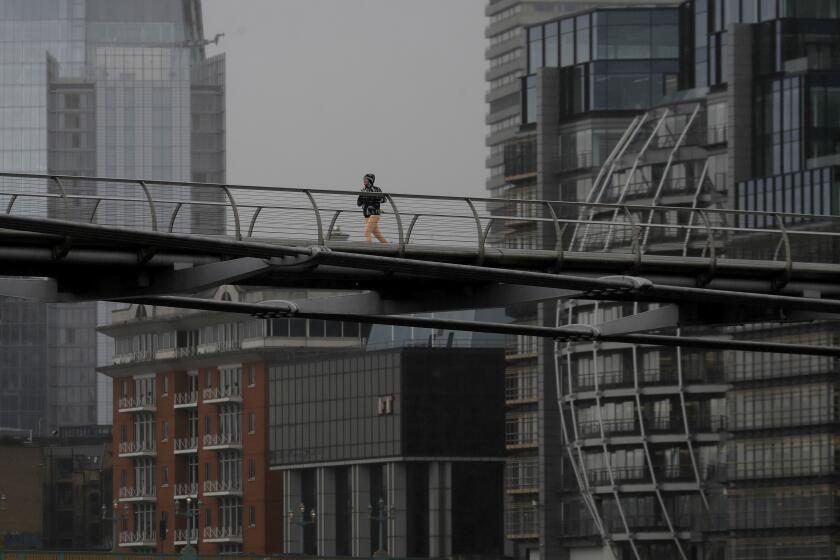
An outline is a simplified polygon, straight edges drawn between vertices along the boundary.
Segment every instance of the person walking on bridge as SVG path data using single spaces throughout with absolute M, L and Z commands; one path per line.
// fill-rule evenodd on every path
M 382 234 L 379 225 L 381 214 L 380 206 L 386 199 L 380 188 L 374 185 L 375 177 L 374 173 L 367 173 L 363 178 L 363 187 L 357 201 L 357 206 L 362 207 L 363 212 L 366 222 L 364 233 L 365 239 L 368 243 L 372 242 L 372 236 L 375 236 L 380 243 L 388 243 Z

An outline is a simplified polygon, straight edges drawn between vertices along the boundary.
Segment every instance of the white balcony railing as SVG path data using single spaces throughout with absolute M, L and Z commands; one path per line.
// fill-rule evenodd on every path
M 205 527 L 203 531 L 203 538 L 204 542 L 242 542 L 242 527 Z
M 217 343 L 219 351 L 231 351 L 238 350 L 242 347 L 239 340 L 225 340 Z
M 119 541 L 122 546 L 156 546 L 156 532 L 152 530 L 141 530 L 139 531 L 122 531 L 119 535 Z
M 223 433 L 225 434 L 208 434 L 204 436 L 203 445 L 205 449 L 218 448 L 222 448 L 241 447 L 241 435 L 239 434 Z
M 143 411 L 156 411 L 156 403 L 153 396 L 141 396 L 139 397 L 123 397 L 119 399 L 118 408 L 120 412 L 125 412 L 134 410 Z
M 193 346 L 187 347 L 179 347 L 175 349 L 176 358 L 188 357 L 197 355 L 198 352 L 197 347 Z
M 203 482 L 203 490 L 205 495 L 237 495 L 242 494 L 242 485 L 241 481 L 229 481 L 209 480 Z
M 139 500 L 156 499 L 156 488 L 153 486 L 143 486 L 139 487 L 119 487 L 119 500 Z
M 191 483 L 176 483 L 174 490 L 174 494 L 175 498 L 180 499 L 186 498 L 187 496 L 197 497 L 198 487 L 198 483 L 193 482 Z
M 241 387 L 237 385 L 223 387 L 205 388 L 203 391 L 203 402 L 209 402 L 234 401 L 241 401 L 242 397 Z
M 115 355 L 113 359 L 113 365 L 120 365 L 124 364 L 151 361 L 155 359 L 155 352 L 150 350 L 146 351 L 130 352 Z
M 150 454 L 156 454 L 156 449 L 154 441 L 130 441 L 128 442 L 121 442 L 119 445 L 119 455 Z
M 174 540 L 176 545 L 181 545 L 191 543 L 197 543 L 198 535 L 198 531 L 196 528 L 188 529 L 179 529 L 175 530 L 174 535 Z
M 175 407 L 188 407 L 197 405 L 198 396 L 197 391 L 188 391 L 184 392 L 175 393 L 173 403 Z
M 174 441 L 174 453 L 192 453 L 197 452 L 198 446 L 198 438 L 195 436 L 191 436 L 187 437 L 177 438 Z

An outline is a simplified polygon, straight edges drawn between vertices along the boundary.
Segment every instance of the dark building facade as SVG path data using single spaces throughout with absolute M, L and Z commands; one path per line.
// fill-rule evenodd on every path
M 840 75 L 837 27 L 840 7 L 837 1 L 695 0 L 654 7 L 631 1 L 623 8 L 589 9 L 524 28 L 520 45 L 529 53 L 520 86 L 520 124 L 505 146 L 504 183 L 492 192 L 505 197 L 635 205 L 628 218 L 592 207 L 565 218 L 610 218 L 614 226 L 567 228 L 565 241 L 587 251 L 629 250 L 634 240 L 628 221 L 640 225 L 639 250 L 649 254 L 692 256 L 708 250 L 709 240 L 698 235 L 677 236 L 668 224 L 690 225 L 689 208 L 738 209 L 777 213 L 746 217 L 730 225 L 757 229 L 756 233 L 713 237 L 718 254 L 773 253 L 778 242 L 761 230 L 782 224 L 790 230 L 825 227 L 819 219 L 795 214 L 837 214 L 839 144 L 835 141 L 834 84 Z M 536 452 L 535 476 L 509 476 L 506 533 L 517 557 L 646 559 L 655 557 L 692 559 L 831 558 L 836 556 L 835 497 L 834 361 L 815 357 L 645 347 L 623 344 L 557 344 L 516 340 L 522 351 L 507 357 L 532 366 L 538 389 L 533 403 L 511 402 L 508 413 L 509 433 L 523 425 Z M 569 300 L 518 310 L 520 321 L 550 325 L 602 323 L 656 309 L 656 305 Z M 711 334 L 820 345 L 836 343 L 836 324 L 747 323 Z M 514 246 L 551 246 L 553 231 L 536 227 L 507 231 L 499 239 Z M 834 258 L 835 246 L 802 246 L 793 241 L 789 250 L 808 261 Z M 509 446 L 509 470 L 528 456 Z M 518 484 L 536 490 L 539 500 L 520 499 Z
M 111 503 L 111 426 L 75 426 L 58 430 L 48 438 L 34 438 L 28 433 L 15 432 L 14 437 L 5 437 L 9 430 L 0 430 L 0 473 L 3 481 L 0 485 L 0 546 L 9 549 L 108 550 L 112 543 L 111 521 L 106 519 Z
M 385 504 L 384 545 L 391 556 L 435 557 L 462 554 L 501 555 L 502 546 L 503 421 L 504 417 L 503 352 L 499 349 L 425 347 L 346 353 L 303 358 L 269 368 L 269 447 L 272 467 L 284 473 L 284 510 L 292 512 L 285 525 L 285 551 L 327 555 L 368 556 L 377 549 L 379 527 L 369 513 L 377 514 L 379 499 Z M 316 522 L 299 530 L 298 511 L 301 503 L 303 512 Z

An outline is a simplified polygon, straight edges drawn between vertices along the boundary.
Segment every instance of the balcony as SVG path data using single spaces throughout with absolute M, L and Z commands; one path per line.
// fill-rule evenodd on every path
M 120 398 L 118 405 L 118 412 L 122 413 L 145 412 L 156 412 L 156 404 L 155 399 L 151 396 L 141 396 L 139 397 L 126 397 Z
M 174 535 L 174 544 L 177 546 L 191 544 L 198 544 L 198 530 L 195 528 L 187 530 L 188 529 L 179 529 L 175 530 Z
M 194 483 L 176 483 L 174 490 L 174 499 L 179 500 L 185 499 L 189 497 L 196 499 L 198 492 L 198 483 L 192 482 Z
M 242 395 L 241 386 L 237 385 L 233 386 L 227 386 L 223 388 L 204 388 L 202 396 L 204 404 L 216 403 L 237 402 L 242 402 Z
M 613 479 L 618 483 L 642 483 L 650 481 L 650 474 L 647 466 L 632 466 L 628 467 L 615 467 L 611 469 L 604 468 L 594 469 L 588 469 L 586 472 L 590 485 L 595 486 L 611 485 Z
M 156 501 L 156 488 L 153 486 L 143 486 L 139 487 L 119 487 L 119 502 L 133 502 Z
M 510 504 L 505 511 L 505 535 L 507 539 L 516 540 L 524 540 L 537 539 L 539 535 L 538 519 L 539 515 L 536 506 L 521 504 Z
M 578 423 L 578 430 L 581 438 L 600 438 L 601 432 L 601 425 L 603 425 L 604 435 L 630 435 L 639 433 L 639 427 L 636 418 L 625 418 L 621 419 L 612 419 L 601 422 L 596 420 L 590 421 L 582 421 Z
M 208 434 L 204 436 L 203 442 L 203 446 L 205 450 L 242 449 L 241 434 Z
M 241 527 L 205 527 L 203 531 L 203 542 L 208 543 L 243 543 L 243 533 Z
M 190 437 L 176 438 L 173 443 L 173 449 L 175 454 L 188 454 L 197 453 L 198 449 L 198 439 L 195 435 Z
M 147 362 L 155 359 L 155 352 L 150 350 L 144 351 L 133 352 L 115 355 L 113 359 L 113 365 L 121 365 L 134 363 Z
M 124 531 L 119 533 L 119 542 L 121 547 L 155 547 L 157 543 L 156 532 L 152 530 L 142 530 L 140 531 Z
M 205 496 L 241 496 L 243 493 L 241 481 L 229 481 L 209 480 L 204 482 L 203 487 L 203 492 Z
M 174 408 L 190 408 L 197 407 L 198 397 L 197 391 L 187 391 L 185 392 L 175 393 L 173 401 Z
M 121 442 L 119 445 L 119 457 L 134 457 L 147 456 L 152 457 L 156 456 L 156 447 L 154 441 L 133 441 L 129 442 Z
M 174 350 L 175 358 L 183 358 L 192 357 L 198 355 L 198 348 L 195 346 L 187 346 L 185 347 L 176 347 Z
M 592 151 L 576 151 L 574 152 L 564 152 L 560 154 L 560 172 L 566 172 L 592 168 L 599 164 L 599 162 L 594 161 Z
M 528 140 L 509 144 L 504 147 L 504 174 L 506 181 L 514 181 L 520 179 L 533 177 L 536 173 L 537 157 L 537 146 L 536 137 Z
M 204 355 L 222 352 L 229 352 L 239 350 L 241 345 L 239 340 L 226 340 L 202 344 L 197 347 L 197 355 Z

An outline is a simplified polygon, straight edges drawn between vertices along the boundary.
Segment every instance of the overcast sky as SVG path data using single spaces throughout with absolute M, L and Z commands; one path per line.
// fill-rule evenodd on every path
M 218 49 L 211 47 L 207 54 L 223 51 L 227 57 L 227 161 L 229 182 L 301 187 L 358 188 L 365 172 L 376 172 L 378 185 L 395 192 L 484 195 L 485 124 L 484 0 L 203 0 L 206 37 L 225 32 Z

